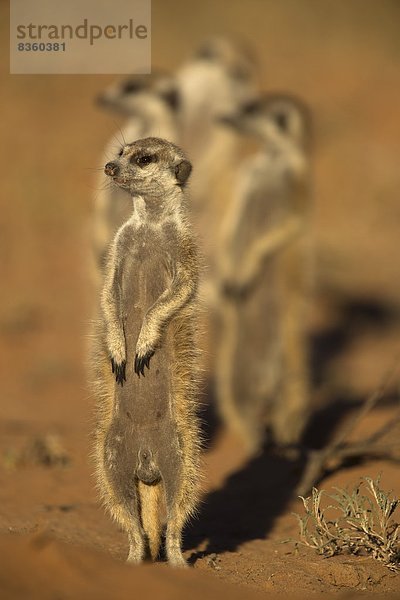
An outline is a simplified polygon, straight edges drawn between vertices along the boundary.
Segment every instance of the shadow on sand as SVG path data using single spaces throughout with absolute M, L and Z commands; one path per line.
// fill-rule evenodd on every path
M 305 460 L 301 458 L 291 460 L 275 448 L 267 444 L 260 454 L 250 460 L 247 464 L 227 478 L 222 488 L 210 493 L 204 500 L 201 510 L 200 518 L 189 526 L 185 536 L 186 549 L 193 549 L 206 542 L 206 550 L 192 554 L 190 562 L 213 553 L 233 551 L 246 542 L 256 539 L 264 539 L 268 534 L 276 518 L 285 511 L 294 494 L 303 472 Z M 372 301 L 353 299 L 340 304 L 339 317 L 311 339 L 311 365 L 315 388 L 321 385 L 330 363 L 341 355 L 358 334 L 390 326 L 399 317 L 392 310 Z M 302 448 L 320 448 L 330 440 L 346 416 L 366 399 L 347 395 L 338 397 L 332 397 L 312 415 L 302 442 Z M 219 428 L 219 422 L 214 409 L 214 402 L 209 402 L 204 413 L 206 448 L 210 447 Z

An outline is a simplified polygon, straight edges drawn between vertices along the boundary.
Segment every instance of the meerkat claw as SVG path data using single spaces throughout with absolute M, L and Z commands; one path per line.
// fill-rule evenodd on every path
M 154 355 L 154 351 L 149 351 L 146 355 L 142 356 L 141 357 L 137 355 L 135 356 L 135 360 L 134 369 L 139 378 L 141 373 L 144 378 L 145 374 L 144 370 L 146 366 L 148 368 L 150 368 L 150 361 L 153 355 Z
M 134 370 L 138 377 L 140 378 L 140 360 L 138 356 L 136 354 L 134 362 Z
M 134 368 L 135 372 L 140 379 L 140 374 L 144 375 L 142 376 L 144 377 L 145 376 L 144 371 L 144 362 L 145 358 L 143 357 L 139 357 L 137 354 L 135 357 L 135 363 Z
M 120 364 L 118 364 L 112 357 L 111 361 L 112 369 L 112 373 L 115 373 L 116 382 L 122 386 L 123 386 L 123 382 L 126 381 L 126 361 L 124 361 Z

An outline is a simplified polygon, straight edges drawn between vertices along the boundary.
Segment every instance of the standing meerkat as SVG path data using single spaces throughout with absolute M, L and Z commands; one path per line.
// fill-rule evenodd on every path
M 103 154 L 102 164 L 108 162 L 117 152 L 122 144 L 129 143 L 139 139 L 155 136 L 174 142 L 178 141 L 178 93 L 176 83 L 172 77 L 165 74 L 156 73 L 151 75 L 130 77 L 112 85 L 99 95 L 97 99 L 98 105 L 118 116 L 126 117 L 127 121 L 116 133 L 107 144 Z M 129 194 L 125 189 L 110 186 L 106 176 L 103 172 L 99 178 L 98 190 L 95 200 L 93 226 L 93 240 L 96 278 L 99 283 L 102 279 L 102 270 L 109 245 L 118 229 L 129 217 L 131 213 L 131 202 Z
M 211 284 L 215 271 L 215 260 L 217 253 L 217 237 L 226 207 L 230 200 L 231 181 L 240 156 L 239 136 L 232 130 L 220 127 L 215 118 L 220 114 L 232 110 L 254 95 L 257 68 L 252 52 L 246 45 L 234 39 L 222 37 L 214 37 L 204 41 L 189 59 L 176 73 L 176 78 L 180 101 L 180 144 L 189 154 L 196 166 L 191 182 L 191 210 L 196 231 L 205 265 L 202 275 L 200 287 L 200 295 L 204 304 L 212 311 L 214 306 L 213 289 Z M 202 340 L 204 351 L 204 367 L 206 372 L 211 373 L 215 359 L 213 348 L 214 327 L 215 317 L 204 322 Z
M 306 330 L 307 307 L 310 297 L 311 268 L 310 261 L 310 195 L 308 150 L 310 123 L 308 111 L 300 101 L 290 96 L 276 94 L 267 96 L 244 106 L 237 114 L 225 117 L 224 121 L 245 134 L 256 136 L 262 145 L 261 150 L 245 161 L 238 175 L 237 192 L 224 224 L 219 269 L 221 332 L 217 360 L 217 390 L 221 411 L 228 425 L 239 433 L 250 451 L 257 451 L 263 443 L 265 428 L 269 427 L 276 442 L 282 444 L 297 443 L 306 424 L 310 408 L 310 398 Z
M 106 164 L 105 171 L 113 182 L 129 192 L 133 201 L 133 214 L 120 229 L 112 242 L 105 273 L 105 282 L 101 297 L 101 316 L 96 333 L 93 359 L 95 386 L 99 406 L 95 445 L 98 484 L 106 507 L 118 524 L 128 533 L 130 545 L 128 561 L 137 563 L 149 555 L 155 561 L 159 551 L 161 531 L 161 513 L 164 506 L 167 515 L 166 552 L 170 565 L 182 566 L 186 564 L 181 551 L 181 534 L 183 526 L 196 507 L 199 491 L 200 434 L 196 406 L 198 360 L 195 341 L 195 319 L 198 278 L 198 258 L 186 213 L 187 200 L 185 186 L 191 171 L 191 164 L 177 146 L 158 138 L 147 138 L 124 146 L 114 160 Z
M 182 145 L 191 151 L 191 156 L 199 156 L 202 160 L 204 151 L 209 151 L 210 137 L 221 132 L 215 125 L 215 116 L 222 111 L 230 110 L 248 98 L 249 94 L 254 93 L 254 82 L 256 71 L 255 59 L 247 46 L 229 38 L 216 37 L 205 40 L 186 63 L 177 71 L 176 79 L 181 101 L 181 109 Z
M 256 63 L 251 51 L 246 45 L 233 39 L 221 37 L 206 39 L 193 55 L 176 73 L 176 79 L 180 100 L 180 144 L 189 154 L 197 166 L 192 182 L 192 205 L 201 237 L 205 239 L 204 248 L 210 262 L 213 258 L 213 248 L 216 230 L 220 222 L 226 199 L 224 192 L 226 185 L 226 179 L 230 176 L 237 157 L 238 139 L 234 132 L 218 127 L 215 117 L 222 112 L 231 111 L 255 94 Z

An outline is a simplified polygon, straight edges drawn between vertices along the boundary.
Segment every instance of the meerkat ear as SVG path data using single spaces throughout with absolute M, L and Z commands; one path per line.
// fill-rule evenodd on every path
M 191 164 L 188 160 L 184 159 L 179 162 L 175 167 L 175 175 L 178 182 L 178 185 L 184 185 L 189 177 L 191 173 L 192 169 L 192 165 Z
M 177 83 L 172 76 L 164 76 L 158 81 L 154 88 L 156 92 L 159 96 L 167 105 L 172 111 L 177 112 L 180 107 L 180 95 Z
M 179 91 L 175 88 L 171 88 L 160 91 L 160 96 L 172 110 L 172 111 L 177 112 L 180 107 L 180 96 Z

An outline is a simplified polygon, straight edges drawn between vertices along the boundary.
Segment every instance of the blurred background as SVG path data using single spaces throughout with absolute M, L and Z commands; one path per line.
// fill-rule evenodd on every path
M 8 74 L 8 2 L 0 1 L 1 68 L 1 196 L 0 227 L 1 270 L 0 327 L 1 376 L 0 429 L 0 532 L 30 533 L 45 530 L 64 541 L 106 551 L 122 559 L 126 541 L 97 507 L 88 455 L 93 403 L 85 378 L 86 339 L 93 304 L 87 272 L 88 232 L 102 150 L 119 123 L 95 107 L 94 96 L 116 78 L 112 76 L 20 76 Z M 362 398 L 377 386 L 399 352 L 400 279 L 398 253 L 400 214 L 400 118 L 400 38 L 398 32 L 400 5 L 396 0 L 280 0 L 228 0 L 192 2 L 152 0 L 152 65 L 171 71 L 181 65 L 204 38 L 214 34 L 236 34 L 252 45 L 260 63 L 262 89 L 294 92 L 310 105 L 314 119 L 315 136 L 313 152 L 314 221 L 317 287 L 311 329 L 319 366 L 316 381 L 316 403 L 329 397 Z M 206 456 L 206 487 L 211 499 L 188 538 L 187 549 L 199 552 L 196 567 L 216 571 L 202 554 L 214 531 L 214 551 L 243 552 L 232 568 L 228 560 L 217 574 L 228 583 L 243 579 L 243 572 L 252 572 L 254 553 L 271 557 L 275 551 L 274 540 L 286 536 L 291 517 L 278 529 L 288 495 L 283 479 L 275 483 L 282 492 L 266 517 L 258 514 L 261 527 L 251 524 L 226 545 L 215 543 L 215 530 L 229 498 L 245 488 L 251 496 L 251 481 L 259 479 L 271 463 L 245 465 L 240 448 L 221 433 Z M 400 491 L 399 470 L 383 467 L 389 486 Z M 264 481 L 261 495 L 259 508 L 267 511 L 269 488 Z M 249 583 L 260 590 L 261 582 L 253 572 Z M 367 474 L 371 475 L 383 465 L 372 465 Z M 352 480 L 364 470 L 344 475 Z M 240 522 L 240 512 L 228 516 Z

